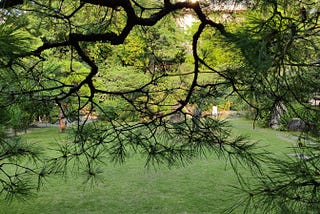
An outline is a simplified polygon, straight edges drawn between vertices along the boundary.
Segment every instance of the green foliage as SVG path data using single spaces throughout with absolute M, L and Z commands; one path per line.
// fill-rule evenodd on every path
M 41 152 L 39 148 L 31 144 L 27 144 L 27 143 L 18 138 L 9 138 L 5 139 L 1 139 L 0 150 L 0 159 L 2 163 L 0 167 L 1 171 L 0 176 L 1 187 L 1 191 L 9 201 L 15 198 L 24 199 L 32 195 L 32 194 L 41 184 L 43 175 L 39 173 L 37 163 L 38 165 Z
M 0 23 L 0 46 L 2 47 L 0 51 L 0 66 L 2 67 L 17 56 L 23 54 L 28 50 L 29 50 L 30 44 L 30 35 L 26 32 L 20 29 L 24 27 L 25 23 L 19 23 L 20 20 L 15 20 L 14 18 L 8 17 L 9 18 L 4 21 L 4 23 Z
M 10 118 L 10 119 L 8 122 L 8 126 L 11 127 L 16 131 L 26 130 L 31 121 L 30 120 L 30 115 L 25 111 L 24 111 L 17 106 L 11 106 L 9 110 Z
M 26 54 L 26 52 L 30 50 L 31 44 L 34 40 L 32 40 L 30 35 L 23 29 L 27 24 L 18 17 L 11 17 L 15 12 L 10 13 L 5 17 L 0 25 L 0 74 L 1 78 L 0 83 L 0 91 L 1 95 L 0 104 L 1 108 L 0 113 L 1 117 L 0 126 L 0 192 L 4 195 L 6 200 L 10 201 L 16 198 L 23 199 L 32 195 L 37 188 L 41 186 L 42 178 L 43 175 L 40 171 L 40 157 L 41 153 L 39 148 L 23 141 L 19 138 L 15 137 L 9 137 L 9 128 L 13 128 L 15 132 L 27 129 L 33 118 L 33 114 L 43 106 L 42 103 L 38 105 L 34 102 L 29 102 L 28 97 L 17 93 L 21 87 L 28 88 L 28 84 L 21 84 L 26 82 L 22 75 L 23 60 L 16 60 L 17 56 Z M 15 66 L 19 67 L 19 69 L 14 69 Z
M 318 146 L 316 146 L 307 150 L 304 148 L 297 148 L 295 153 L 292 153 L 293 157 L 288 157 L 285 159 L 269 159 L 272 164 L 268 176 L 259 176 L 258 179 L 260 180 L 257 184 L 253 185 L 247 183 L 243 184 L 247 189 L 247 196 L 244 200 L 248 201 L 248 207 L 259 207 L 263 213 L 267 213 L 272 210 L 277 213 L 302 213 L 300 212 L 309 213 L 315 213 L 315 211 L 319 210 L 319 197 L 317 192 L 317 188 L 319 184 L 317 164 L 319 164 L 317 156 L 318 156 Z M 320 142 L 312 142 L 317 144 Z M 286 197 L 286 201 L 282 199 Z

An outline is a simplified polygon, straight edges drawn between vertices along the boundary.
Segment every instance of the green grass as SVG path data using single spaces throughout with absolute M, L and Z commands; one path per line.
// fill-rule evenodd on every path
M 26 202 L 14 201 L 10 204 L 4 201 L 0 201 L 0 213 L 8 214 L 55 213 L 59 214 L 66 213 L 70 214 L 75 213 L 164 213 L 221 213 L 227 208 L 236 202 L 235 196 L 231 185 L 237 185 L 237 180 L 232 169 L 224 160 L 219 160 L 215 155 L 210 155 L 206 158 L 199 158 L 184 167 L 176 167 L 169 169 L 163 165 L 155 169 L 144 169 L 145 160 L 138 156 L 131 157 L 127 162 L 122 165 L 109 164 L 105 167 L 100 183 L 93 187 L 88 184 L 84 183 L 85 177 L 71 174 L 65 179 L 58 177 L 50 178 L 42 191 L 35 197 Z M 249 136 L 253 139 L 259 140 L 261 145 L 267 150 L 279 153 L 286 153 L 286 149 L 292 145 L 293 141 L 286 132 L 278 132 L 268 129 L 257 128 L 253 130 L 249 121 L 239 119 L 232 121 L 235 133 L 241 133 Z M 65 134 L 59 134 L 57 128 L 32 129 L 24 138 L 31 142 L 35 142 L 42 146 L 52 146 L 57 141 L 65 139 Z
M 237 135 L 241 134 L 249 137 L 249 138 L 259 142 L 259 145 L 263 147 L 267 150 L 272 152 L 276 154 L 287 154 L 292 147 L 295 146 L 295 142 L 294 138 L 292 134 L 287 132 L 276 131 L 269 128 L 263 128 L 255 127 L 254 129 L 253 123 L 254 122 L 242 119 L 238 119 L 231 121 L 231 123 L 233 127 L 233 133 L 237 134 Z

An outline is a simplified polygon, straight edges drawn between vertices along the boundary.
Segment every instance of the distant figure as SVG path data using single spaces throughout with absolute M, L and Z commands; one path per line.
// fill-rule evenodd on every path
M 218 113 L 218 109 L 217 106 L 213 106 L 212 109 L 212 116 L 217 117 Z
M 61 111 L 59 115 L 59 123 L 60 131 L 62 134 L 65 130 L 67 125 L 67 121 L 62 111 Z
M 201 108 L 197 107 L 194 110 L 192 117 L 193 128 L 192 126 L 193 131 L 199 131 L 199 125 L 202 111 Z

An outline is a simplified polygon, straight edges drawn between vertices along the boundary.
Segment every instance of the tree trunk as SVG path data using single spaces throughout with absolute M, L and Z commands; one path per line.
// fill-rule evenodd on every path
M 278 129 L 281 123 L 281 117 L 287 110 L 285 106 L 280 102 L 276 102 L 273 107 L 272 114 L 271 112 L 271 117 L 269 123 L 269 127 L 273 128 L 274 129 Z

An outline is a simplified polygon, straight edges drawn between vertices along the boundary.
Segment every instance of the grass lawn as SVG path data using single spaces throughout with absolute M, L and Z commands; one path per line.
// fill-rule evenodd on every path
M 58 177 L 50 178 L 42 191 L 35 197 L 26 202 L 14 201 L 10 204 L 2 200 L 0 204 L 0 214 L 16 214 L 55 213 L 59 214 L 66 213 L 70 214 L 75 213 L 143 213 L 211 213 L 221 213 L 235 202 L 235 196 L 231 185 L 237 185 L 237 180 L 232 169 L 224 160 L 219 160 L 215 155 L 210 155 L 206 158 L 198 158 L 185 167 L 177 167 L 169 169 L 164 166 L 160 166 L 156 169 L 148 169 L 144 168 L 145 161 L 138 155 L 130 158 L 124 165 L 115 165 L 111 163 L 104 168 L 104 172 L 100 183 L 93 187 L 84 183 L 85 177 L 71 174 L 65 179 Z M 261 145 L 267 150 L 279 153 L 286 153 L 286 149 L 293 145 L 293 141 L 288 133 L 258 128 L 252 130 L 252 125 L 249 121 L 238 119 L 232 121 L 235 133 L 249 135 L 252 139 L 259 140 Z M 64 139 L 64 134 L 58 134 L 58 128 L 43 128 L 31 130 L 28 134 L 23 136 L 27 140 L 49 147 L 56 142 Z

